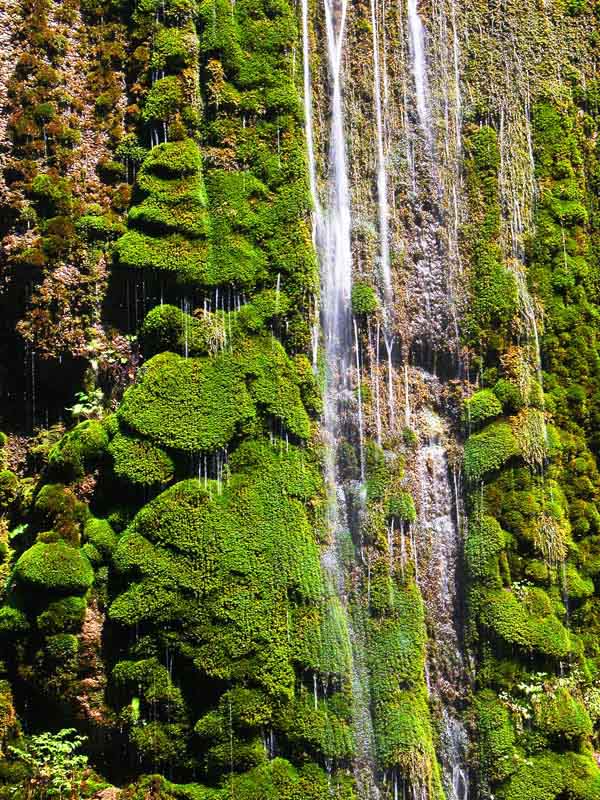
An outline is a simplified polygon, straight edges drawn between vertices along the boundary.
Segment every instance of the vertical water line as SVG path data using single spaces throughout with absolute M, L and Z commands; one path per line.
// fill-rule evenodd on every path
M 377 185 L 380 249 L 381 276 L 383 280 L 385 321 L 387 328 L 391 326 L 393 312 L 392 277 L 391 272 L 389 242 L 389 214 L 387 169 L 384 142 L 384 126 L 382 106 L 382 93 L 380 67 L 379 38 L 379 29 L 377 15 L 377 0 L 370 0 L 374 69 L 374 98 L 377 139 Z

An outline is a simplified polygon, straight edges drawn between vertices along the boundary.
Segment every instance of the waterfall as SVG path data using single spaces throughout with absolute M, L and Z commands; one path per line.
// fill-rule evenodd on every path
M 408 0 L 408 15 L 410 42 L 410 51 L 412 66 L 412 72 L 415 85 L 415 92 L 417 112 L 422 129 L 429 144 L 433 144 L 433 135 L 429 104 L 429 87 L 425 57 L 425 31 L 417 9 L 417 0 Z
M 468 678 L 462 646 L 462 634 L 460 629 L 461 603 L 458 588 L 461 577 L 462 549 L 462 534 L 458 527 L 460 499 L 452 490 L 446 449 L 443 442 L 445 436 L 444 423 L 433 411 L 426 409 L 421 415 L 421 427 L 425 441 L 421 444 L 417 456 L 417 471 L 419 510 L 415 544 L 419 557 L 418 583 L 428 609 L 428 626 L 431 632 L 428 657 L 429 685 L 434 701 L 441 706 L 443 723 L 440 740 L 440 757 L 447 800 L 468 800 L 469 781 L 466 760 L 468 741 L 465 727 L 459 715 L 468 685 Z
M 342 62 L 347 9 L 347 1 L 324 0 L 331 113 L 329 136 L 329 168 L 327 202 L 323 208 L 318 197 L 313 131 L 307 132 L 308 157 L 316 227 L 315 238 L 321 269 L 321 317 L 327 373 L 323 417 L 323 429 L 326 440 L 325 479 L 328 496 L 328 521 L 329 542 L 323 553 L 322 564 L 329 589 L 339 601 L 344 613 L 352 653 L 350 678 L 353 698 L 353 721 L 355 744 L 354 772 L 360 800 L 376 800 L 379 796 L 376 781 L 376 766 L 373 727 L 370 709 L 369 683 L 363 621 L 354 618 L 348 607 L 346 578 L 341 551 L 344 536 L 351 527 L 348 511 L 349 502 L 364 504 L 364 492 L 359 481 L 342 481 L 337 468 L 338 447 L 351 429 L 351 439 L 360 443 L 361 479 L 364 461 L 362 453 L 362 409 L 359 384 L 357 415 L 353 411 L 352 373 L 354 366 L 360 383 L 360 355 L 357 329 L 353 330 L 351 306 L 352 264 L 350 191 L 348 178 L 342 86 Z M 307 127 L 313 124 L 307 0 L 302 0 L 305 118 Z M 355 366 L 352 361 L 353 333 L 355 333 Z
M 380 250 L 381 274 L 383 280 L 384 296 L 385 322 L 389 328 L 393 315 L 393 296 L 389 241 L 389 219 L 388 182 L 384 143 L 384 128 L 382 102 L 381 97 L 382 93 L 380 69 L 379 38 L 377 12 L 377 0 L 370 0 L 373 47 L 374 77 L 374 96 L 377 138 L 377 186 Z

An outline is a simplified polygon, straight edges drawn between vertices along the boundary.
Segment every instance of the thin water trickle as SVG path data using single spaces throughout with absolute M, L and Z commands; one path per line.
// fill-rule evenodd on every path
M 408 0 L 408 15 L 410 42 L 411 65 L 415 87 L 416 104 L 418 117 L 424 134 L 428 142 L 432 145 L 433 139 L 432 126 L 429 105 L 429 87 L 425 57 L 425 32 L 423 24 L 418 13 L 417 0 Z
M 460 601 L 458 589 L 462 559 L 462 533 L 457 523 L 461 516 L 454 511 L 455 503 L 460 504 L 460 498 L 454 493 L 444 441 L 446 433 L 443 421 L 429 408 L 421 413 L 420 427 L 423 439 L 417 455 L 418 499 L 419 510 L 415 545 L 421 557 L 421 566 L 417 580 L 427 606 L 429 628 L 431 632 L 430 653 L 427 664 L 427 681 L 430 693 L 442 709 L 443 726 L 440 741 L 440 758 L 447 799 L 452 800 L 468 800 L 467 735 L 465 726 L 460 717 L 460 706 L 468 685 L 468 676 L 462 645 L 460 626 Z
M 377 0 L 370 0 L 373 49 L 374 77 L 374 97 L 377 139 L 377 188 L 381 276 L 383 281 L 384 309 L 384 320 L 387 328 L 390 329 L 393 321 L 393 296 L 389 241 L 389 213 L 387 168 L 384 141 L 384 125 L 382 105 L 382 93 L 380 67 L 379 38 L 379 31 L 377 11 Z

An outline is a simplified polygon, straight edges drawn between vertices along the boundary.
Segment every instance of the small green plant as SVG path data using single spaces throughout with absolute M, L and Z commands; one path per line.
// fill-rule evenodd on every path
M 88 762 L 87 756 L 77 752 L 87 738 L 76 734 L 76 729 L 68 728 L 55 733 L 46 732 L 29 738 L 24 748 L 9 746 L 9 752 L 23 762 L 29 768 L 30 776 L 26 780 L 26 798 L 34 798 L 66 797 L 74 799 L 79 796 L 79 787 Z
M 74 406 L 67 408 L 71 413 L 74 419 L 85 419 L 100 418 L 103 413 L 103 403 L 104 395 L 101 389 L 97 388 L 86 392 L 77 392 L 75 396 L 77 401 Z

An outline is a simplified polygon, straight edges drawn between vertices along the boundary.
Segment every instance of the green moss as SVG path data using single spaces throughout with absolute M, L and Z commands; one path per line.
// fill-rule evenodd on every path
M 92 585 L 94 574 L 90 563 L 82 554 L 80 550 L 63 542 L 39 543 L 34 545 L 21 555 L 16 564 L 14 574 L 16 579 L 22 586 L 47 592 L 62 594 L 83 594 Z
M 172 460 L 166 452 L 149 441 L 118 432 L 112 440 L 109 447 L 109 451 L 114 460 L 114 472 L 120 479 L 137 486 L 150 486 L 167 484 L 173 478 L 174 470 L 174 465 Z
M 61 632 L 65 632 L 70 633 L 78 631 L 83 621 L 86 607 L 86 603 L 85 599 L 79 596 L 70 596 L 50 603 L 46 609 L 37 618 L 37 626 L 39 630 L 46 634 L 55 634 Z
M 152 43 L 152 54 L 150 63 L 151 69 L 177 71 L 190 66 L 196 62 L 198 57 L 198 39 L 193 26 L 187 29 L 159 27 Z
M 500 586 L 499 556 L 506 542 L 506 536 L 499 524 L 493 517 L 485 516 L 470 518 L 468 534 L 465 546 L 465 554 L 469 576 L 471 580 L 484 583 L 488 586 Z
M 501 468 L 507 461 L 519 453 L 518 443 L 509 424 L 503 421 L 488 424 L 480 433 L 472 434 L 467 440 L 465 445 L 464 462 L 465 473 L 468 480 L 472 483 L 478 482 L 486 475 Z
M 19 491 L 19 479 L 15 473 L 8 469 L 0 470 L 0 509 L 5 512 L 9 511 L 11 507 L 17 499 Z
M 548 752 L 526 760 L 512 778 L 500 795 L 503 800 L 554 800 L 566 796 L 578 800 L 597 800 L 600 796 L 600 772 L 591 757 L 577 754 L 558 754 Z
M 474 701 L 474 707 L 477 730 L 477 738 L 479 758 L 486 775 L 491 781 L 503 781 L 517 770 L 519 763 L 519 757 L 516 748 L 516 735 L 507 709 L 491 690 L 484 690 L 477 695 Z
M 50 528 L 56 533 L 57 537 L 62 538 L 73 544 L 78 544 L 82 525 L 85 521 L 88 512 L 85 503 L 78 500 L 73 491 L 61 484 L 46 484 L 40 490 L 35 499 L 34 508 L 36 520 L 44 530 Z
M 84 536 L 86 541 L 93 545 L 100 554 L 105 558 L 109 558 L 117 544 L 118 538 L 108 520 L 92 517 L 86 523 L 84 530 Z
M 479 618 L 481 623 L 507 643 L 514 644 L 531 651 L 536 651 L 555 658 L 563 658 L 571 652 L 572 645 L 569 633 L 553 612 L 552 604 L 544 591 L 539 588 L 527 588 L 522 590 L 523 600 L 519 600 L 514 592 L 502 589 L 487 589 L 481 596 Z
M 477 392 L 465 401 L 463 412 L 463 416 L 466 422 L 473 425 L 477 425 L 491 418 L 499 416 L 502 412 L 502 405 L 496 394 L 489 389 L 484 389 Z
M 352 287 L 351 299 L 352 311 L 357 316 L 373 314 L 379 306 L 378 298 L 373 288 L 368 284 L 357 282 Z
M 95 468 L 99 463 L 108 445 L 108 436 L 101 422 L 94 420 L 86 420 L 62 437 L 59 442 L 52 447 L 48 456 L 48 465 L 52 474 L 65 480 L 77 480 Z
M 156 81 L 150 89 L 147 95 L 142 112 L 142 118 L 145 123 L 170 122 L 183 107 L 183 93 L 180 80 L 175 76 L 167 76 Z
M 118 240 L 115 247 L 119 262 L 122 266 L 132 269 L 147 269 L 173 271 L 183 282 L 203 284 L 208 260 L 208 246 L 203 240 L 189 240 L 180 234 L 175 233 L 159 238 L 134 230 L 130 230 Z
M 29 628 L 29 623 L 26 616 L 21 610 L 11 606 L 3 605 L 0 609 L 0 636 L 7 638 L 14 638 L 26 633 Z
M 120 418 L 132 429 L 161 445 L 186 451 L 212 451 L 226 445 L 233 437 L 238 429 L 254 417 L 255 410 L 247 388 L 233 359 L 225 353 L 212 360 L 202 359 L 186 359 L 171 353 L 163 353 L 151 359 L 145 366 L 141 380 L 126 392 L 118 413 Z
M 320 475 L 299 450 L 290 446 L 286 453 L 263 443 L 249 442 L 230 461 L 232 476 L 220 495 L 211 482 L 206 489 L 196 480 L 178 483 L 143 508 L 120 540 L 113 558 L 118 571 L 133 578 L 128 588 L 111 604 L 110 616 L 124 626 L 142 624 L 155 631 L 155 637 L 168 637 L 171 647 L 186 655 L 199 673 L 220 679 L 251 680 L 268 695 L 292 698 L 294 677 L 290 662 L 292 643 L 288 635 L 290 621 L 289 602 L 318 602 L 322 589 L 318 551 L 303 504 L 319 485 Z M 172 641 L 167 631 L 178 630 Z
M 415 522 L 417 517 L 414 501 L 411 495 L 407 492 L 402 492 L 389 498 L 386 505 L 386 512 L 389 517 L 393 517 L 398 520 L 408 522 Z
M 560 687 L 553 691 L 541 694 L 534 705 L 536 722 L 543 732 L 551 736 L 559 737 L 570 741 L 588 738 L 592 733 L 592 724 L 589 716 L 583 704 L 574 698 L 566 688 Z

